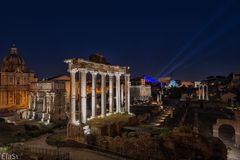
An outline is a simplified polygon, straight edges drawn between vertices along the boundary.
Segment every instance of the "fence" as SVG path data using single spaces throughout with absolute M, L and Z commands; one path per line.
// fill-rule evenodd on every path
M 17 150 L 29 155 L 31 154 L 36 155 L 40 157 L 48 158 L 52 160 L 56 159 L 57 160 L 70 160 L 70 153 L 62 151 L 58 150 L 60 149 L 50 148 L 44 148 L 40 146 L 30 145 L 25 145 L 25 144 L 21 146 L 15 146 L 14 145 L 13 150 Z

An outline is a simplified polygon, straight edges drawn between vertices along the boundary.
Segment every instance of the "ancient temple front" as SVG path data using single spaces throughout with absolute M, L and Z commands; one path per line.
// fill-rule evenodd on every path
M 10 49 L 10 53 L 4 57 L 1 64 L 0 79 L 0 109 L 3 108 L 10 108 L 19 109 L 26 108 L 28 107 L 29 99 L 29 91 L 30 83 L 35 81 L 36 83 L 37 79 L 34 74 L 34 73 L 29 72 L 26 68 L 24 60 L 18 53 L 18 52 L 17 48 L 15 44 L 13 44 Z

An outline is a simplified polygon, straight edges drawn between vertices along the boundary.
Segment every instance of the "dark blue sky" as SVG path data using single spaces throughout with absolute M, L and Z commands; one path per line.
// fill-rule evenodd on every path
M 240 72 L 240 0 L 158 0 L 154 1 L 150 0 L 141 1 L 137 0 L 87 0 L 83 1 L 59 0 L 37 1 L 15 0 L 0 2 L 0 57 L 3 58 L 8 52 L 11 42 L 15 41 L 19 50 L 20 55 L 24 58 L 28 67 L 33 70 L 41 77 L 48 77 L 66 72 L 66 66 L 63 62 L 64 58 L 81 57 L 86 58 L 92 53 L 101 52 L 111 64 L 129 65 L 133 76 L 147 74 L 154 77 L 158 77 L 162 75 L 171 75 L 177 79 L 189 79 L 193 80 L 202 79 L 209 75 L 225 75 L 231 72 Z

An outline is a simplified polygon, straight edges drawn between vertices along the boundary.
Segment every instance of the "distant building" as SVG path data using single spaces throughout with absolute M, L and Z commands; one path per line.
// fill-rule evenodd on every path
M 65 83 L 64 81 L 60 81 L 54 80 L 56 81 L 42 81 L 31 83 L 30 88 L 30 100 L 27 118 L 31 120 L 38 120 L 43 122 L 47 124 L 53 121 L 63 120 L 66 119 L 65 106 Z
M 89 57 L 89 61 L 97 63 L 107 64 L 111 64 L 109 63 L 108 63 L 106 59 L 103 55 L 99 53 L 94 53 L 96 54 L 91 54 Z
M 63 75 L 59 75 L 46 79 L 49 81 L 63 81 L 65 84 L 65 92 L 66 96 L 65 97 L 65 101 L 67 112 L 70 110 L 70 75 L 66 74 L 61 74 Z M 79 88 L 80 83 L 79 79 L 76 79 L 76 85 L 75 83 L 76 89 L 76 94 L 77 92 L 76 96 L 79 97 L 80 97 L 80 86 Z M 87 94 L 90 94 L 91 92 L 91 83 L 87 81 L 87 87 L 86 85 Z M 99 94 L 100 94 L 101 90 L 100 86 L 100 82 L 96 83 L 98 84 L 96 88 L 96 93 Z M 80 102 L 77 102 L 77 110 L 80 106 Z
M 136 78 L 135 78 L 131 80 L 131 84 L 130 91 L 131 102 L 141 101 L 145 101 L 150 100 L 151 96 L 152 98 L 151 90 L 151 86 L 150 84 L 146 84 L 146 82 L 144 78 L 144 76 Z
M 227 93 L 223 93 L 221 96 L 221 100 L 226 103 L 230 104 L 230 105 L 235 103 L 236 101 L 236 97 L 238 96 L 234 93 L 230 92 L 225 92 Z
M 198 88 L 201 84 L 201 82 L 199 81 L 195 81 L 194 84 L 194 88 Z
M 197 90 L 196 93 L 198 97 L 198 100 L 207 100 L 208 102 L 209 98 L 209 94 L 208 85 L 204 82 L 200 82 L 196 81 L 198 82 L 194 82 L 194 88 L 198 89 Z
M 166 87 L 170 88 L 175 87 L 179 87 L 178 82 L 177 84 L 176 80 L 171 80 L 168 86 Z
M 232 79 L 232 80 L 229 85 L 230 88 L 240 88 L 240 74 L 233 74 Z
M 66 74 L 61 74 L 63 75 L 59 75 L 46 79 L 49 81 L 63 81 L 65 84 L 65 95 L 66 93 L 65 100 L 66 106 L 70 106 L 70 76 Z
M 25 63 L 23 59 L 18 53 L 18 51 L 15 44 L 13 44 L 10 50 L 10 54 L 4 57 L 1 65 L 0 80 L 0 108 L 15 108 L 17 109 L 22 108 L 26 108 L 28 107 L 29 99 L 29 87 L 31 82 L 36 82 L 37 78 L 35 77 L 34 73 L 30 72 L 26 69 Z
M 183 87 L 184 86 L 188 88 L 190 87 L 194 87 L 195 83 L 194 85 L 194 82 L 188 81 L 181 81 L 179 87 Z
M 171 83 L 169 82 L 173 79 L 170 77 L 160 77 L 158 80 L 159 82 L 165 86 L 167 86 Z

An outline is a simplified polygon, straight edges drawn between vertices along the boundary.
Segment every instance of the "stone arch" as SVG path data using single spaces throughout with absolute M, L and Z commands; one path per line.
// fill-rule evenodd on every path
M 213 126 L 213 135 L 214 137 L 218 137 L 220 138 L 219 134 L 219 130 L 221 126 L 225 125 L 232 126 L 233 130 L 234 128 L 235 134 L 235 144 L 238 146 L 240 146 L 240 123 L 238 119 L 231 120 L 229 119 L 217 119 L 216 125 L 215 123 Z
M 221 125 L 220 125 L 218 129 L 219 137 L 220 138 L 223 140 L 225 140 L 235 143 L 236 137 L 236 131 L 234 127 L 234 126 L 227 124 L 223 124 Z

